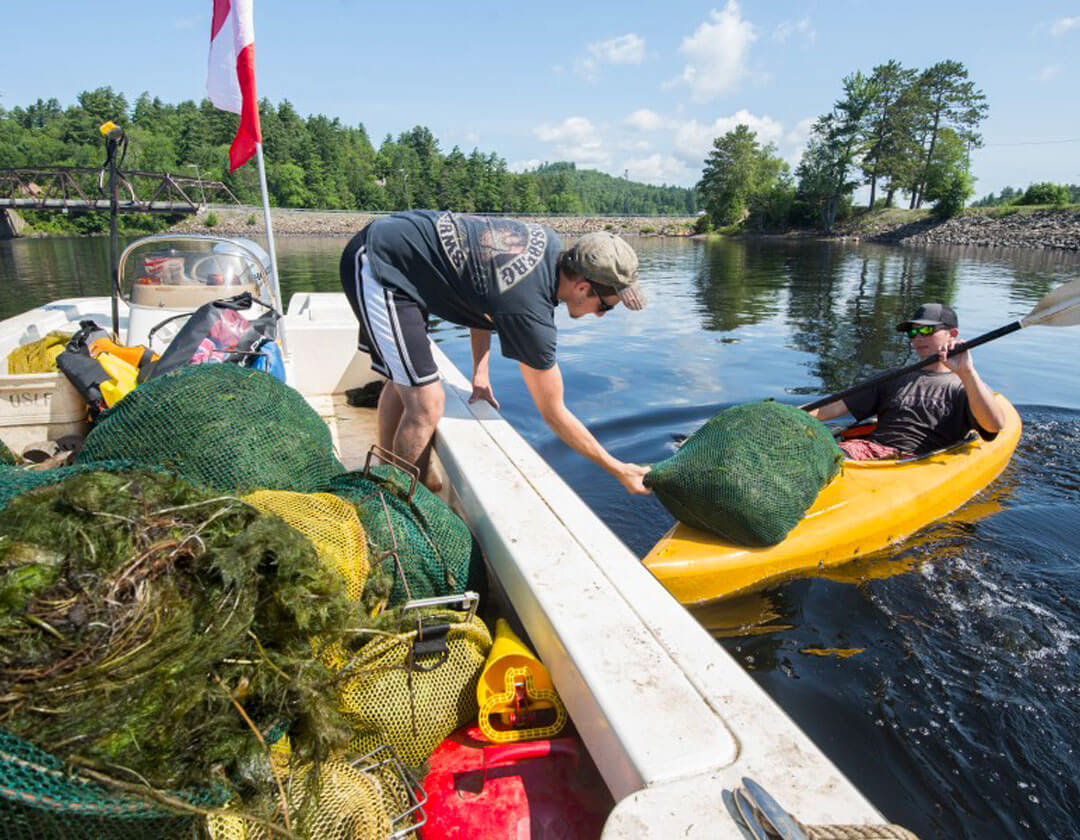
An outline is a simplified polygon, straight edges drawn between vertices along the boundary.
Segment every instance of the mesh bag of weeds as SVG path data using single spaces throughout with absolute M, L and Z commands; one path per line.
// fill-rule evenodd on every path
M 261 489 L 312 492 L 345 469 L 334 455 L 329 428 L 298 392 L 266 373 L 229 364 L 193 365 L 144 383 L 121 400 L 89 434 L 76 462 L 81 464 L 120 459 L 165 468 L 196 483 L 222 492 L 243 493 Z
M 479 616 L 465 611 L 436 607 L 418 609 L 395 609 L 382 614 L 370 630 L 353 635 L 339 662 L 338 696 L 340 707 L 353 732 L 350 748 L 361 755 L 388 743 L 403 762 L 413 768 L 423 764 L 444 738 L 478 716 L 477 684 L 492 643 L 490 633 Z
M 195 812 L 223 804 L 225 797 L 221 788 L 189 792 L 161 792 L 158 799 L 123 792 L 114 783 L 102 784 L 80 775 L 63 762 L 26 741 L 0 730 L 0 821 L 3 837 L 13 840 L 109 840 L 113 838 L 153 838 L 190 836 Z
M 768 401 L 732 407 L 717 414 L 686 440 L 674 456 L 656 465 L 645 477 L 645 483 L 676 519 L 736 544 L 758 547 L 779 543 L 800 520 L 824 486 L 838 473 L 843 456 L 825 425 L 798 408 Z
M 347 499 L 355 505 L 373 551 L 372 565 L 393 581 L 387 596 L 388 606 L 398 606 L 412 599 L 460 594 L 467 589 L 480 590 L 484 565 L 479 547 L 465 522 L 444 502 L 402 470 L 391 465 L 379 464 L 362 471 L 344 473 L 327 482 L 326 490 Z
M 347 598 L 342 573 L 320 561 L 311 542 L 276 516 L 264 514 L 233 496 L 217 496 L 163 472 L 135 471 L 125 473 L 85 472 L 17 496 L 0 515 L 0 727 L 49 755 L 28 763 L 18 749 L 0 750 L 0 798 L 6 813 L 19 812 L 18 824 L 42 829 L 26 836 L 78 836 L 90 819 L 109 828 L 86 836 L 163 836 L 151 819 L 143 825 L 134 817 L 147 810 L 146 788 L 159 792 L 148 801 L 159 814 L 177 816 L 160 792 L 183 791 L 208 801 L 210 790 L 241 804 L 276 785 L 266 743 L 284 731 L 300 761 L 319 761 L 347 744 L 350 733 L 336 705 L 334 671 L 313 657 L 311 640 L 340 638 L 358 626 L 357 608 Z M 122 800 L 121 791 L 136 803 L 85 808 L 79 791 L 100 789 Z M 60 772 L 74 787 L 57 787 Z M 58 819 L 72 830 L 52 832 Z M 56 771 L 53 760 L 76 770 Z
M 58 483 L 76 475 L 100 470 L 117 471 L 135 469 L 136 465 L 129 461 L 111 461 L 99 463 L 46 469 L 36 469 L 32 467 L 11 467 L 0 464 L 0 510 L 4 509 L 15 498 L 21 494 L 41 487 Z

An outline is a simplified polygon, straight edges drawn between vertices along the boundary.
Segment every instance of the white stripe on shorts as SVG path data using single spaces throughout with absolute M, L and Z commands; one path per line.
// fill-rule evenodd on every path
M 393 291 L 381 285 L 374 277 L 370 270 L 369 262 L 360 258 L 359 253 L 357 259 L 361 262 L 362 302 L 361 308 L 364 313 L 369 340 L 374 343 L 388 370 L 392 381 L 406 385 L 418 385 L 438 379 L 438 373 L 420 381 L 408 356 L 393 303 Z

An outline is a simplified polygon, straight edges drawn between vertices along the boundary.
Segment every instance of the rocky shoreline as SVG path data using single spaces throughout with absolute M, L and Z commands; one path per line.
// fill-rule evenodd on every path
M 885 218 L 875 221 L 872 216 L 851 223 L 837 231 L 839 238 L 908 246 L 941 245 L 988 247 L 1057 249 L 1080 251 L 1080 210 L 1041 210 L 1027 211 L 1017 208 L 1011 212 L 988 212 L 970 211 L 945 221 L 930 217 L 904 220 Z
M 591 231 L 606 230 L 619 234 L 639 235 L 689 236 L 697 217 L 649 216 L 532 216 L 528 219 L 547 225 L 562 235 L 577 236 Z M 349 236 L 378 216 L 371 213 L 340 211 L 321 211 L 272 208 L 272 223 L 275 236 L 305 235 L 310 236 Z M 185 219 L 171 228 L 171 232 L 190 233 L 261 234 L 264 229 L 262 208 L 253 207 L 237 208 L 210 208 Z M 207 225 L 208 218 L 213 224 Z
M 858 217 L 839 227 L 831 237 L 815 231 L 791 231 L 783 236 L 794 238 L 823 238 L 911 246 L 939 245 L 1080 250 L 1080 210 L 1027 210 L 1019 208 L 1011 212 L 970 211 L 945 221 L 935 219 L 927 211 L 887 211 Z M 691 236 L 697 217 L 617 216 L 537 216 L 529 218 L 549 226 L 561 234 L 573 237 L 590 231 L 605 230 L 628 235 Z M 274 235 L 349 236 L 375 218 L 377 214 L 345 211 L 322 211 L 273 208 Z M 261 207 L 237 208 L 213 208 L 183 220 L 171 229 L 175 232 L 258 234 L 264 229 Z M 760 235 L 747 232 L 739 235 L 749 238 Z
M 820 239 L 911 246 L 945 245 L 952 246 L 1080 251 L 1080 208 L 1035 209 L 1017 208 L 970 209 L 961 215 L 944 221 L 933 218 L 929 211 L 895 209 L 863 213 L 838 226 L 830 236 L 811 229 L 761 233 L 746 231 L 733 235 L 740 238 Z M 529 219 L 545 224 L 570 238 L 601 229 L 632 236 L 692 236 L 698 216 L 533 216 Z M 305 210 L 273 207 L 274 236 L 350 236 L 381 214 L 366 212 Z M 264 229 L 261 207 L 208 207 L 172 226 L 171 233 L 217 233 L 231 235 L 261 235 Z M 13 229 L 12 234 L 34 237 L 51 235 Z M 701 234 L 700 239 L 721 236 L 717 234 Z

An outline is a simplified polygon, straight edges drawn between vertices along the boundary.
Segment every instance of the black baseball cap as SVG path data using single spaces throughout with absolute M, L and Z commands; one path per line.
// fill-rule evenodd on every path
M 924 325 L 936 325 L 940 324 L 950 328 L 958 328 L 958 320 L 955 311 L 947 305 L 939 303 L 925 303 L 918 307 L 909 319 L 896 325 L 896 331 L 905 332 L 913 326 Z

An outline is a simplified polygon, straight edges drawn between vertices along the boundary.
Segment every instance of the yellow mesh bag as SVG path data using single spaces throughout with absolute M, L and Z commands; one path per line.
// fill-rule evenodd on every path
M 7 374 L 23 374 L 57 372 L 56 358 L 65 348 L 72 335 L 68 333 L 54 331 L 49 333 L 43 338 L 15 348 L 7 356 Z
M 312 764 L 306 763 L 294 768 L 285 783 L 285 794 L 289 809 L 292 830 L 300 836 L 328 840 L 373 840 L 390 836 L 392 829 L 392 820 L 383 786 L 378 775 L 355 768 L 342 759 L 333 759 L 319 764 L 316 772 Z M 271 832 L 264 824 L 239 814 L 217 813 L 207 819 L 207 829 L 212 840 L 268 840 L 281 835 Z M 278 817 L 274 823 L 283 828 L 284 821 Z
M 311 541 L 319 557 L 329 566 L 338 570 L 346 582 L 346 593 L 350 600 L 359 601 L 370 569 L 366 535 L 353 505 L 332 494 L 260 490 L 242 498 L 262 512 L 275 514 Z
M 370 560 L 366 534 L 353 505 L 333 494 L 259 490 L 242 498 L 261 512 L 277 515 L 295 530 L 307 537 L 314 547 L 321 562 L 326 566 L 339 570 L 345 582 L 347 598 L 355 602 L 360 601 L 370 566 Z M 351 657 L 338 640 L 331 640 L 327 643 L 319 639 L 312 639 L 313 650 L 323 664 L 340 671 Z
M 349 664 L 338 689 L 339 706 L 355 733 L 348 746 L 359 754 L 368 752 L 388 743 L 404 763 L 414 767 L 423 764 L 443 739 L 478 716 L 476 686 L 492 642 L 487 626 L 476 615 L 444 610 L 428 610 L 404 614 L 402 626 L 422 620 L 423 628 L 396 633 L 380 633 L 364 645 Z

